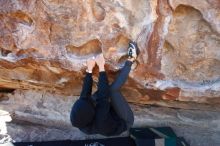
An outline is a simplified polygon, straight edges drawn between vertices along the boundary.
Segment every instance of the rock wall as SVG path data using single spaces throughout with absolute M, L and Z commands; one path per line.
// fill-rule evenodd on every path
M 126 85 L 132 87 L 135 85 L 135 91 L 139 93 L 140 97 L 147 97 L 153 100 L 156 98 L 149 93 L 158 90 L 163 93 L 157 95 L 159 99 L 173 99 L 186 101 L 191 100 L 199 102 L 212 102 L 208 99 L 219 97 L 219 78 L 220 74 L 219 51 L 219 34 L 220 30 L 219 17 L 219 1 L 213 0 L 198 2 L 172 0 L 168 1 L 156 0 L 134 2 L 130 0 L 124 1 L 99 1 L 91 0 L 84 2 L 75 0 L 61 1 L 40 0 L 26 1 L 22 0 L 16 1 L 3 0 L 1 3 L 0 15 L 1 23 L 1 37 L 0 42 L 1 54 L 1 58 L 0 62 L 1 66 L 1 86 L 5 88 L 22 89 L 45 89 L 63 94 L 71 95 L 75 95 L 79 94 L 79 89 L 72 90 L 73 86 L 81 84 L 82 73 L 86 59 L 103 51 L 108 63 L 109 70 L 116 71 L 123 63 L 126 53 L 127 43 L 131 40 L 136 40 L 141 50 L 136 69 L 130 75 L 133 84 Z M 169 88 L 174 88 L 175 94 L 169 94 Z M 141 89 L 150 89 L 147 94 Z M 114 76 L 114 72 L 110 73 Z
M 172 0 L 168 1 L 160 0 L 141 0 L 137 2 L 130 0 L 123 1 L 117 0 L 107 1 L 89 0 L 84 2 L 77 0 L 54 1 L 48 0 L 34 0 L 30 1 L 20 0 L 2 0 L 0 3 L 0 23 L 1 33 L 0 42 L 1 56 L 0 63 L 1 67 L 0 75 L 1 79 L 0 84 L 2 88 L 23 89 L 36 89 L 68 95 L 79 95 L 86 59 L 103 52 L 107 62 L 110 76 L 112 80 L 125 59 L 127 44 L 129 40 L 133 40 L 137 41 L 141 51 L 136 64 L 136 69 L 130 74 L 130 81 L 127 85 L 127 88 L 133 88 L 132 92 L 147 101 L 149 100 L 167 99 L 185 101 L 205 102 L 209 103 L 217 100 L 220 95 L 220 76 L 219 49 L 220 29 L 219 6 L 220 4 L 218 0 L 188 1 Z M 135 97 L 127 97 L 131 100 Z
M 77 128 L 73 128 L 69 120 L 69 115 L 72 104 L 77 98 L 72 96 L 60 96 L 55 94 L 38 92 L 29 90 L 23 91 L 16 90 L 13 94 L 9 94 L 5 96 L 5 100 L 2 100 L 0 106 L 5 110 L 0 110 L 0 144 L 7 141 L 48 141 L 69 139 L 78 140 L 100 138 L 107 138 L 100 135 L 87 135 L 81 132 Z M 191 103 L 182 103 L 175 101 L 161 103 L 164 107 L 145 105 L 131 105 L 132 108 L 135 115 L 134 127 L 155 126 L 168 126 L 172 127 L 177 135 L 185 138 L 188 143 L 192 146 L 220 146 L 220 141 L 219 137 L 220 133 L 220 107 L 214 107 L 211 105 L 207 105 Z M 124 132 L 119 136 L 127 136 L 129 132 Z
M 0 0 L 0 95 L 0 109 L 12 113 L 18 110 L 25 115 L 23 117 L 17 116 L 17 122 L 26 119 L 28 123 L 37 124 L 33 121 L 30 121 L 25 117 L 38 115 L 38 105 L 34 112 L 29 112 L 34 110 L 33 106 L 21 107 L 26 101 L 25 96 L 19 96 L 18 92 L 25 95 L 28 92 L 34 92 L 27 96 L 33 96 L 33 104 L 38 101 L 40 96 L 34 96 L 35 91 L 40 95 L 49 94 L 48 100 L 53 100 L 53 95 L 62 99 L 79 95 L 81 88 L 83 76 L 85 72 L 85 63 L 87 59 L 102 52 L 106 59 L 107 63 L 106 67 L 110 82 L 114 79 L 126 59 L 127 45 L 130 40 L 136 40 L 141 52 L 136 63 L 134 65 L 127 82 L 122 91 L 129 102 L 141 105 L 148 104 L 153 104 L 177 108 L 191 108 L 199 103 L 204 103 L 214 108 L 219 107 L 220 95 L 220 0 L 140 0 L 136 1 L 132 0 L 89 0 L 85 1 L 77 0 Z M 96 83 L 98 70 L 96 67 L 94 78 Z M 63 105 L 59 105 L 58 101 L 53 104 L 62 109 Z M 49 105 L 45 105 L 44 110 L 50 110 Z M 56 111 L 52 114 L 56 120 Z M 17 104 L 15 108 L 10 109 L 15 103 Z M 42 117 L 41 120 L 37 120 L 39 125 L 41 123 Z M 190 104 L 193 100 L 194 104 Z M 189 124 L 186 120 L 186 125 Z

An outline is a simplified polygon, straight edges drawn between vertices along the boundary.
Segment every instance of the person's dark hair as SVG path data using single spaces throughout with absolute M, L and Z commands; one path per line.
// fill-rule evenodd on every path
M 78 99 L 74 104 L 72 108 L 71 115 L 70 113 L 70 118 L 72 125 L 79 128 L 83 128 L 87 126 L 90 122 L 91 123 L 94 117 L 95 113 L 94 105 L 89 100 L 83 99 Z

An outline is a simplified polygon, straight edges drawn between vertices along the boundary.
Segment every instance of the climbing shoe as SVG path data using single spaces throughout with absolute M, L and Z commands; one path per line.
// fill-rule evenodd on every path
M 128 56 L 129 58 L 133 58 L 136 59 L 138 54 L 139 54 L 139 49 L 136 42 L 131 41 L 130 43 L 129 41 L 128 52 Z

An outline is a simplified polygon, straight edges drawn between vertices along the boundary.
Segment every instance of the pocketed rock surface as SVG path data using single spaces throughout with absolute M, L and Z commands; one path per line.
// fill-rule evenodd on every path
M 89 0 L 85 1 L 75 0 L 0 0 L 0 109 L 13 117 L 13 113 L 18 111 L 16 120 L 10 123 L 9 131 L 14 131 L 15 135 L 23 130 L 27 129 L 40 136 L 43 129 L 49 125 L 53 128 L 57 125 L 56 121 L 60 119 L 61 127 L 69 124 L 67 108 L 71 106 L 73 97 L 77 97 L 80 93 L 82 82 L 85 72 L 85 64 L 87 59 L 102 52 L 106 59 L 106 69 L 111 83 L 126 60 L 127 45 L 130 40 L 136 40 L 140 50 L 140 54 L 129 76 L 128 81 L 121 90 L 131 104 L 139 105 L 138 109 L 149 110 L 141 106 L 148 104 L 169 107 L 169 111 L 178 112 L 177 108 L 184 111 L 187 106 L 187 114 L 190 118 L 184 121 L 188 129 L 192 129 L 190 121 L 200 121 L 205 123 L 199 125 L 194 131 L 187 136 L 187 131 L 183 135 L 195 146 L 195 142 L 190 134 L 195 135 L 196 130 L 200 131 L 198 136 L 204 137 L 198 145 L 202 145 L 203 139 L 207 138 L 209 142 L 219 136 L 218 128 L 211 130 L 205 135 L 203 131 L 206 126 L 212 127 L 212 123 L 217 124 L 218 110 L 220 99 L 220 0 L 138 0 L 138 2 L 133 0 Z M 160 122 L 164 121 L 149 116 L 150 112 L 141 112 L 140 116 L 136 116 L 138 122 L 144 116 L 147 124 L 151 125 L 150 120 Z M 52 137 L 73 138 L 74 134 L 67 128 L 66 132 L 57 130 L 60 135 Z M 44 100 L 55 100 L 53 104 L 47 101 L 45 106 L 31 106 L 41 99 L 41 95 L 45 95 Z M 28 138 L 22 135 L 16 137 L 20 140 L 42 140 L 33 138 L 30 133 Z M 195 112 L 203 113 L 207 110 L 208 119 L 200 119 L 200 115 Z M 175 129 L 179 134 L 184 127 L 177 125 Z M 94 77 L 95 82 L 97 82 L 98 70 L 96 67 Z M 40 120 L 29 118 L 36 115 L 40 116 Z M 56 109 L 61 110 L 65 109 L 60 116 Z M 36 125 L 41 125 L 42 130 L 36 129 Z M 170 118 L 177 123 L 181 121 Z M 30 96 L 31 101 L 24 96 Z M 61 116 L 65 119 L 62 123 Z M 25 128 L 29 125 L 33 128 Z M 21 127 L 16 129 L 12 126 Z M 214 109 L 215 113 L 211 113 Z

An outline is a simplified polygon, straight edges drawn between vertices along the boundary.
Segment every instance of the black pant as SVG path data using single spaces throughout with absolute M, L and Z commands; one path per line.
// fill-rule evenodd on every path
M 129 105 L 120 91 L 120 88 L 123 86 L 127 79 L 130 71 L 131 69 L 132 62 L 128 61 L 127 61 L 122 69 L 121 69 L 119 74 L 113 83 L 111 84 L 110 89 L 110 93 L 111 103 L 114 109 L 120 118 L 122 118 L 126 123 L 128 128 L 130 128 L 133 124 L 134 120 L 134 116 L 132 111 Z

